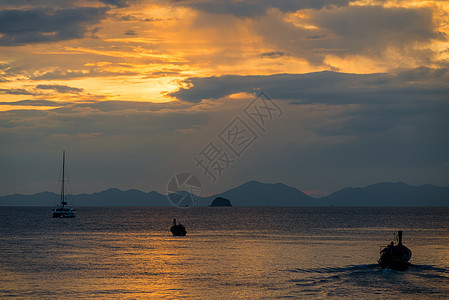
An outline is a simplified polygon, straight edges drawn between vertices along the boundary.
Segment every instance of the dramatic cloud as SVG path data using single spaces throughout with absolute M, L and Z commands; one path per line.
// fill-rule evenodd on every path
M 291 106 L 285 110 L 291 113 L 296 112 L 299 120 L 309 120 L 301 123 L 300 127 L 322 137 L 350 137 L 367 142 L 369 136 L 381 143 L 394 143 L 394 136 L 400 136 L 402 141 L 410 140 L 406 144 L 411 147 L 415 140 L 423 139 L 427 145 L 433 145 L 439 149 L 449 149 L 443 128 L 449 128 L 449 122 L 445 115 L 449 113 L 449 85 L 449 69 L 440 69 L 419 68 L 394 74 L 348 74 L 333 72 L 322 72 L 306 74 L 284 74 L 265 76 L 227 76 L 189 79 L 186 85 L 190 86 L 172 94 L 180 100 L 197 103 L 205 99 L 219 99 L 242 93 L 249 93 L 262 89 L 275 99 L 285 100 Z M 439 151 L 438 158 L 444 160 L 446 155 Z M 304 114 L 305 110 L 311 112 L 312 118 Z M 355 147 L 353 139 L 350 144 Z M 285 133 L 290 130 L 284 127 Z
M 230 14 L 239 17 L 254 17 L 262 15 L 270 8 L 276 8 L 283 12 L 294 12 L 298 10 L 310 8 L 315 9 L 320 9 L 327 6 L 346 6 L 351 0 L 339 0 L 335 1 L 327 0 L 304 0 L 300 1 L 294 0 L 285 0 L 281 1 L 277 0 L 261 0 L 239 1 L 231 1 L 211 0 L 209 1 L 198 1 L 180 2 L 180 3 L 208 13 L 219 14 Z
M 129 6 L 128 5 L 127 0 L 99 0 L 103 3 L 114 6 L 121 8 Z
M 81 7 L 79 8 L 55 10 L 41 9 L 19 10 L 4 10 L 0 11 L 0 45 L 3 46 L 13 46 L 21 44 L 27 44 L 56 41 L 80 38 L 84 37 L 88 29 L 88 25 L 96 24 L 106 16 L 107 8 Z
M 91 192 L 110 187 L 154 189 L 164 192 L 168 178 L 180 171 L 200 172 L 191 159 L 236 117 L 245 117 L 244 109 L 259 90 L 265 90 L 286 112 L 266 132 L 256 131 L 261 136 L 223 179 L 211 188 L 210 192 L 221 191 L 251 179 L 285 183 L 306 189 L 332 191 L 347 185 L 366 185 L 378 181 L 405 181 L 412 184 L 449 184 L 449 147 L 447 138 L 449 107 L 449 21 L 449 6 L 446 1 L 366 0 L 349 1 L 305 0 L 259 0 L 237 1 L 203 0 L 162 1 L 110 0 L 78 1 L 68 0 L 0 0 L 0 141 L 2 194 L 20 192 L 41 192 L 53 181 L 58 169 L 56 157 L 64 147 L 76 161 L 73 170 L 78 182 L 77 192 Z
M 20 100 L 22 101 L 8 102 L 0 102 L 0 105 L 22 106 L 34 106 L 36 107 L 40 106 L 49 107 L 59 107 L 66 104 L 64 104 L 64 103 L 52 101 L 44 100 Z
M 398 99 L 407 99 L 411 101 L 415 99 L 437 99 L 446 100 L 449 93 L 449 86 L 444 82 L 449 81 L 449 69 L 436 69 L 420 68 L 414 70 L 401 72 L 397 75 L 383 74 L 348 74 L 328 71 L 304 74 L 279 74 L 264 76 L 246 76 L 230 75 L 217 77 L 191 78 L 185 82 L 186 87 L 170 94 L 182 101 L 199 102 L 205 99 L 216 99 L 243 92 L 250 93 L 262 89 L 277 99 L 283 99 L 305 104 L 309 103 L 334 105 L 367 103 L 376 104 L 394 101 Z
M 33 95 L 36 94 L 32 92 L 24 89 L 0 89 L 0 93 L 2 94 L 19 95 Z
M 133 35 L 137 35 L 135 31 L 133 30 L 128 30 L 128 31 L 123 34 L 126 35 L 131 35 L 132 36 Z
M 325 46 L 336 49 L 346 49 L 344 53 L 353 52 L 366 51 L 371 49 L 375 50 L 373 46 L 377 47 L 396 46 L 401 47 L 406 46 L 410 46 L 415 43 L 429 42 L 434 39 L 446 38 L 443 34 L 437 31 L 434 24 L 432 10 L 428 8 L 416 8 L 412 9 L 404 8 L 388 8 L 377 6 L 362 7 L 358 6 L 354 6 L 333 10 L 325 10 L 313 13 L 313 23 L 320 28 L 324 28 L 333 34 L 332 41 L 315 42 L 319 45 Z
M 315 10 L 297 14 L 290 14 L 287 22 L 284 14 L 277 12 L 270 12 L 266 17 L 257 19 L 251 24 L 254 32 L 263 37 L 265 42 L 291 55 L 307 59 L 311 64 L 322 64 L 333 56 L 346 58 L 350 55 L 365 56 L 375 60 L 388 59 L 395 68 L 404 65 L 428 63 L 435 59 L 436 54 L 427 48 L 433 40 L 447 41 L 447 34 L 439 30 L 440 26 L 435 22 L 434 11 L 429 8 L 404 8 L 373 6 L 351 6 L 334 9 Z M 307 19 L 302 15 L 307 13 Z
M 62 70 L 58 69 L 41 73 L 43 74 L 31 74 L 29 78 L 36 81 L 45 80 L 57 80 L 64 79 L 66 80 L 82 78 L 108 77 L 121 76 L 129 76 L 138 75 L 138 72 L 128 71 L 121 71 L 113 72 L 94 69 L 86 68 L 88 69 L 72 70 Z
M 83 89 L 77 88 L 61 85 L 37 85 L 36 88 L 38 89 L 49 90 L 53 90 L 60 93 L 79 93 L 83 92 Z
M 269 52 L 261 53 L 260 56 L 264 58 L 278 58 L 284 56 L 288 56 L 288 54 L 284 52 L 280 51 L 271 51 L 273 52 Z
M 290 101 L 278 101 L 285 113 L 232 168 L 229 175 L 219 183 L 229 187 L 249 179 L 284 182 L 303 186 L 320 187 L 331 191 L 348 184 L 347 178 L 351 178 L 351 184 L 355 185 L 383 180 L 404 180 L 411 183 L 429 181 L 441 184 L 449 151 L 445 128 L 448 128 L 449 104 L 439 95 L 440 100 L 424 99 L 420 101 L 404 96 L 401 101 L 384 99 L 377 103 L 340 104 L 304 103 L 300 105 L 288 104 Z M 72 156 L 78 156 L 77 165 L 71 167 L 79 186 L 85 186 L 90 192 L 111 186 L 126 187 L 136 184 L 148 190 L 157 186 L 162 193 L 168 177 L 181 170 L 201 173 L 194 167 L 192 156 L 196 154 L 209 142 L 235 117 L 242 114 L 252 97 L 232 100 L 224 97 L 210 103 L 206 101 L 193 105 L 156 104 L 121 101 L 108 101 L 66 104 L 62 107 L 44 112 L 19 110 L 0 113 L 1 142 L 10 146 L 1 150 L 3 154 L 11 156 L 14 149 L 22 153 L 32 145 L 45 152 L 45 162 L 51 161 L 50 153 L 64 147 L 72 152 Z M 1 180 L 8 183 L 19 177 L 20 173 L 14 172 Z M 2 164 L 9 169 L 14 167 L 14 161 Z M 345 98 L 335 89 L 334 96 L 338 99 Z M 369 169 L 371 172 L 362 172 L 360 168 Z M 413 74 L 403 75 L 413 80 Z M 89 180 L 94 180 L 97 185 L 90 185 Z M 334 179 L 325 182 L 325 176 Z M 202 178 L 206 187 L 208 178 Z M 272 171 L 281 169 L 282 173 Z M 40 102 L 44 105 L 53 103 Z

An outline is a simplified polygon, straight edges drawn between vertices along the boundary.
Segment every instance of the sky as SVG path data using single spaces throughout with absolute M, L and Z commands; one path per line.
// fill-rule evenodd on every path
M 73 193 L 92 193 L 113 187 L 165 193 L 170 178 L 185 171 L 197 176 L 204 194 L 219 193 L 250 180 L 291 185 L 315 196 L 325 195 L 348 186 L 361 186 L 384 181 L 402 181 L 412 185 L 431 184 L 449 186 L 449 3 L 445 1 L 359 0 L 251 0 L 247 1 L 203 0 L 154 1 L 150 0 L 38 0 L 0 0 L 0 195 L 57 191 L 63 149 Z

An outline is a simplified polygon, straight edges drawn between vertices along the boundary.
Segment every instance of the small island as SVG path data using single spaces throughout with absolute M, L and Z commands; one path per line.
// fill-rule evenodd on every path
M 230 200 L 222 197 L 218 197 L 214 199 L 210 205 L 211 207 L 224 206 L 228 207 L 232 207 Z

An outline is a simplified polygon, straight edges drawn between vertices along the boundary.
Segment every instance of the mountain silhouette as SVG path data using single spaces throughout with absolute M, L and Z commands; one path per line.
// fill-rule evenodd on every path
M 318 205 L 322 201 L 311 197 L 297 189 L 281 183 L 272 184 L 270 183 L 263 183 L 255 181 L 249 181 L 237 187 L 222 193 L 211 196 L 207 198 L 206 202 L 211 203 L 212 200 L 217 197 L 222 197 L 230 200 L 233 206 L 309 206 Z
M 230 200 L 222 197 L 216 197 L 209 206 L 214 207 L 232 207 L 232 204 Z
M 125 191 L 116 188 L 112 188 L 101 192 L 90 194 L 83 194 L 74 196 L 76 206 L 168 206 L 170 205 L 165 195 L 163 195 L 154 191 L 147 193 L 134 189 L 132 189 Z
M 349 206 L 449 206 L 449 187 L 439 187 L 429 184 L 421 186 L 412 186 L 402 182 L 390 183 L 392 182 L 384 182 L 366 186 L 362 188 L 358 187 L 354 188 L 350 187 L 340 190 L 326 197 L 321 198 L 332 205 Z
M 365 187 L 347 187 L 322 198 L 314 198 L 293 187 L 280 183 L 263 183 L 255 181 L 250 181 L 225 192 L 201 198 L 196 205 L 201 206 L 209 206 L 215 198 L 222 197 L 230 200 L 233 206 L 332 206 L 449 206 L 449 187 L 440 187 L 432 185 L 412 186 L 402 182 L 385 182 L 369 185 Z M 153 191 L 147 193 L 134 189 L 123 191 L 115 187 L 107 190 L 90 194 L 79 194 L 69 198 L 69 205 L 76 206 L 172 206 L 166 195 Z M 14 194 L 0 197 L 0 206 L 52 206 L 58 203 L 59 195 L 51 192 L 44 192 L 31 195 Z
M 168 201 L 166 196 L 154 191 L 147 193 L 138 190 L 132 189 L 125 191 L 116 188 L 112 188 L 107 190 L 90 194 L 69 195 L 69 205 L 72 206 L 170 206 L 170 202 Z M 59 194 L 48 192 L 44 192 L 31 195 L 23 195 L 17 194 L 0 197 L 0 206 L 53 206 L 58 202 Z

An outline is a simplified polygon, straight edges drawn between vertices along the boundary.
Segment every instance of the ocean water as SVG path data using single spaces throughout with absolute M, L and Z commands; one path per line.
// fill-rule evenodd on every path
M 449 298 L 449 208 L 345 208 L 341 207 L 249 208 L 157 208 L 79 207 L 76 219 L 52 219 L 50 207 L 0 207 L 0 298 L 53 299 L 177 299 L 182 298 L 197 299 L 364 298 L 417 298 Z M 382 270 L 377 264 L 380 246 L 386 246 L 393 238 L 396 230 L 404 230 L 404 244 L 412 250 L 411 267 L 405 271 Z M 173 237 L 169 231 L 173 217 L 186 226 L 188 232 L 186 237 Z

